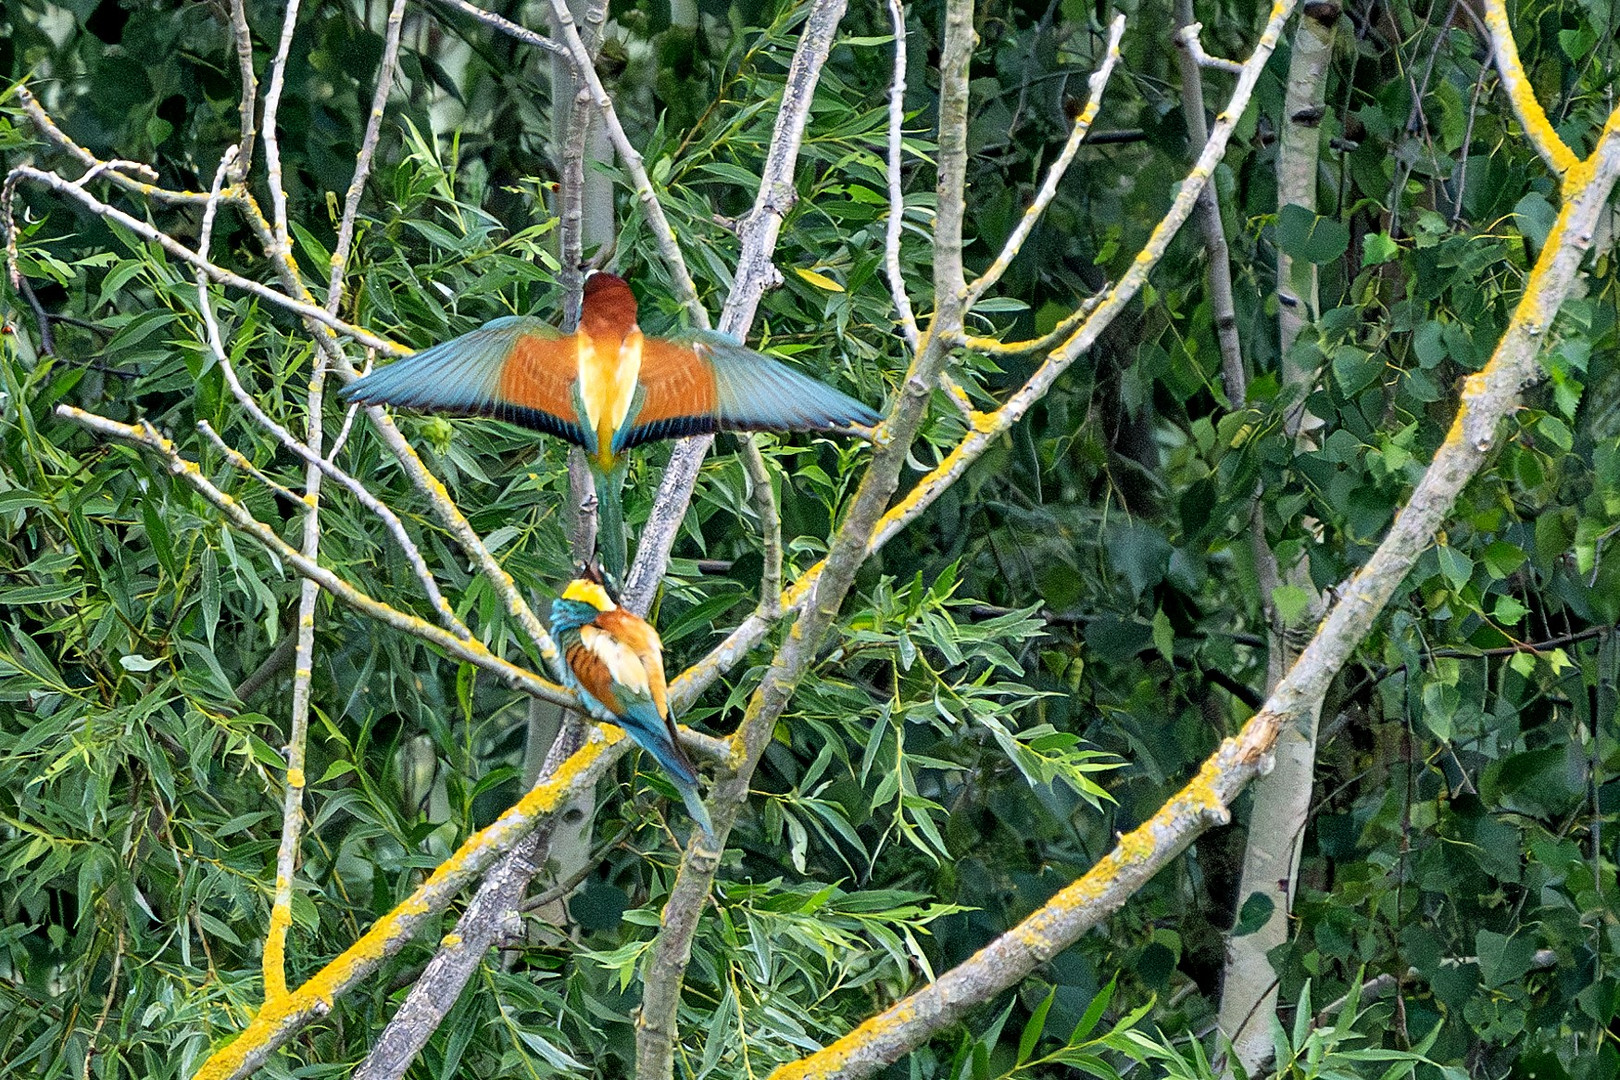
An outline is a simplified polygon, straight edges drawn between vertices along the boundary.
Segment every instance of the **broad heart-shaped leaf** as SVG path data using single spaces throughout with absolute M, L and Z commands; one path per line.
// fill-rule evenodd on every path
M 1279 247 L 1293 259 L 1320 265 L 1338 259 L 1348 250 L 1349 232 L 1345 225 L 1336 219 L 1321 217 L 1298 205 L 1290 204 L 1283 207 L 1279 213 L 1276 229 L 1276 241 Z
M 1475 943 L 1481 975 L 1487 988 L 1500 987 L 1517 979 L 1529 971 L 1533 963 L 1534 945 L 1528 936 L 1518 934 L 1507 936 L 1482 929 L 1475 934 Z
M 1245 900 L 1231 934 L 1233 938 L 1244 937 L 1257 931 L 1268 922 L 1275 908 L 1275 903 L 1270 895 L 1262 891 L 1257 891 L 1250 894 Z

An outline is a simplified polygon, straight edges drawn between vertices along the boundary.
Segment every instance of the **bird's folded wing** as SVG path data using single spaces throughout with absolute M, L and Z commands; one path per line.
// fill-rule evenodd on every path
M 619 607 L 598 613 L 595 623 L 608 632 L 619 646 L 629 650 L 639 663 L 646 676 L 646 691 L 660 716 L 668 716 L 667 686 L 661 648 L 661 641 L 652 625 Z
M 584 441 L 573 402 L 572 386 L 578 374 L 574 338 L 564 336 L 541 319 L 514 316 L 495 320 L 463 336 L 409 355 L 356 381 L 344 391 L 349 399 L 365 404 L 384 404 L 464 415 L 487 416 L 539 430 L 581 445 Z
M 711 332 L 691 332 L 677 338 L 645 339 L 640 377 L 644 398 L 632 424 L 615 439 L 615 452 L 658 439 L 722 431 L 854 431 L 875 426 L 881 418 L 877 412 L 837 390 L 774 359 L 750 350 L 725 335 Z
M 581 628 L 579 645 L 569 648 L 564 656 L 583 689 L 609 708 L 640 745 L 652 752 L 666 770 L 686 785 L 696 781 L 696 770 L 678 742 L 678 733 L 668 713 L 666 683 L 660 657 L 652 656 L 656 663 L 647 663 L 638 652 L 647 646 L 644 640 L 634 646 L 597 626 L 588 625 Z M 657 635 L 642 623 L 655 643 Z

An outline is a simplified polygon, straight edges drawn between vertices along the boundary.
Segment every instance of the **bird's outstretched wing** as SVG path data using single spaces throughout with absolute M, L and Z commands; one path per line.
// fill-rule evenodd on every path
M 644 397 L 632 423 L 615 437 L 614 453 L 654 440 L 721 431 L 858 431 L 875 426 L 882 418 L 875 410 L 816 379 L 742 345 L 722 333 L 695 331 L 673 338 L 647 338 L 643 345 L 640 379 Z
M 493 320 L 477 330 L 402 358 L 354 382 L 344 392 L 349 400 L 464 415 L 488 416 L 544 432 L 583 446 L 586 441 L 575 410 L 573 386 L 577 376 L 575 341 L 538 318 L 514 316 Z

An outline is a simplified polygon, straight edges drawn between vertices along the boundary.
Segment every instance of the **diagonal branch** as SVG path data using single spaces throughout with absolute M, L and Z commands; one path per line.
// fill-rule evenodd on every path
M 1292 11 L 1294 0 L 1284 0 L 1276 5 L 1198 159 L 1178 189 L 1176 199 L 1120 282 L 1100 297 L 1087 301 L 1088 315 L 1058 349 L 1051 353 L 1026 383 L 999 408 L 990 413 L 973 412 L 969 433 L 913 489 L 884 513 L 868 541 L 868 552 L 875 552 L 944 493 L 1039 400 L 1079 355 L 1083 354 L 1135 296 L 1191 212 L 1251 98 L 1263 67 L 1273 52 L 1282 29 Z M 764 639 L 773 621 L 754 615 L 745 620 L 703 659 L 671 682 L 670 697 L 673 707 L 683 707 Z M 783 595 L 784 611 L 798 612 L 813 597 L 815 588 L 828 563 L 824 560 L 807 569 Z
M 1317 702 L 1437 532 L 1465 484 L 1483 465 L 1501 422 L 1518 407 L 1518 390 L 1537 376 L 1536 353 L 1558 307 L 1569 292 L 1620 169 L 1620 111 L 1614 111 L 1594 156 L 1568 170 L 1571 190 L 1510 323 L 1486 368 L 1468 378 L 1453 427 L 1383 542 L 1347 586 L 1292 669 L 1236 737 L 1225 740 L 1191 783 L 1087 872 L 1018 925 L 951 971 L 864 1023 L 835 1044 L 773 1072 L 771 1080 L 857 1080 L 894 1061 L 976 1006 L 1011 986 L 1101 922 L 1203 832 L 1228 820 L 1230 805 L 1246 785 L 1269 766 L 1270 748 L 1283 725 L 1296 721 Z
M 457 10 L 483 23 L 524 43 L 549 52 L 573 62 L 573 56 L 566 46 L 515 23 L 499 15 L 480 8 L 465 0 L 437 0 L 443 5 Z
M 408 349 L 360 327 L 350 324 L 312 303 L 295 299 L 268 286 L 223 269 L 151 225 L 96 198 L 76 183 L 69 181 L 57 174 L 30 166 L 19 166 L 11 170 L 5 186 L 8 193 L 18 181 L 25 179 L 39 184 L 62 196 L 75 200 L 96 215 L 117 224 L 142 239 L 156 244 L 172 257 L 206 273 L 213 281 L 242 291 L 311 320 L 337 334 L 349 337 L 386 355 L 396 357 L 408 354 Z M 196 203 L 207 203 L 208 193 L 199 193 Z M 120 174 L 109 171 L 100 175 L 111 177 Z M 14 234 L 8 223 L 8 236 Z
M 312 561 L 278 535 L 269 526 L 251 515 L 242 504 L 203 476 L 198 466 L 180 455 L 172 442 L 147 424 L 125 424 L 66 405 L 58 405 L 56 414 L 98 433 L 145 446 L 163 457 L 171 473 L 181 477 L 224 514 L 230 523 L 268 548 L 303 576 L 313 580 L 340 601 L 364 615 L 400 631 L 421 638 L 454 657 L 491 673 L 513 688 L 536 697 L 572 707 L 578 703 L 574 696 L 560 686 L 498 656 L 475 637 L 463 640 L 429 622 L 373 598 L 324 567 Z
M 1537 98 L 1522 65 L 1503 0 L 1484 0 L 1484 20 L 1489 30 L 1495 63 L 1505 91 L 1527 137 L 1537 152 L 1556 174 L 1564 175 L 1578 160 L 1553 127 Z
M 1088 102 L 1075 118 L 1069 138 L 1048 173 L 1032 204 L 1028 207 L 995 260 L 969 288 L 966 303 L 970 310 L 984 294 L 998 282 L 1019 252 L 1041 216 L 1056 195 L 1062 179 L 1085 139 L 1100 109 L 1102 95 L 1120 58 L 1119 44 L 1125 27 L 1125 15 L 1116 15 L 1110 27 L 1103 61 L 1090 77 Z
M 49 115 L 26 85 L 19 84 L 15 89 L 25 113 L 38 130 L 51 142 L 82 164 L 97 177 L 106 179 L 129 192 L 150 197 L 157 201 L 173 204 L 204 204 L 209 198 L 208 192 L 178 191 L 156 187 L 157 173 L 146 164 L 135 162 L 111 162 L 100 159 L 66 135 Z M 77 182 L 82 185 L 90 178 L 88 174 Z M 131 172 L 139 173 L 144 179 L 137 179 Z
M 575 797 L 591 789 L 630 746 L 617 728 L 596 726 L 591 729 L 581 750 L 568 759 L 553 777 L 537 785 L 491 825 L 470 837 L 393 911 L 377 920 L 361 938 L 293 992 L 263 1006 L 247 1027 L 230 1043 L 215 1052 L 194 1075 L 193 1080 L 236 1080 L 253 1072 L 303 1027 L 329 1013 L 335 999 L 367 977 L 422 930 L 468 885 L 553 813 Z

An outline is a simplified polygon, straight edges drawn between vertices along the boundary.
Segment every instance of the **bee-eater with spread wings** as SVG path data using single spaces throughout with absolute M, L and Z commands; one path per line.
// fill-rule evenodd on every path
M 625 280 L 598 271 L 586 278 L 579 330 L 566 335 L 536 317 L 504 317 L 450 341 L 410 355 L 356 381 L 345 392 L 352 401 L 498 418 L 562 438 L 585 449 L 596 477 L 604 563 L 611 574 L 623 576 L 625 544 L 621 499 L 627 450 L 650 441 L 721 431 L 845 431 L 861 433 L 879 423 L 879 413 L 841 392 L 714 331 L 691 331 L 669 338 L 645 337 L 637 326 L 637 302 Z
M 698 792 L 698 772 L 680 745 L 667 700 L 667 688 L 659 635 L 648 622 L 618 606 L 593 568 L 588 564 L 580 577 L 570 582 L 552 606 L 552 629 L 565 658 L 565 680 L 595 717 L 622 727 L 634 741 L 654 757 L 675 784 L 692 819 L 712 838 L 714 830 Z

